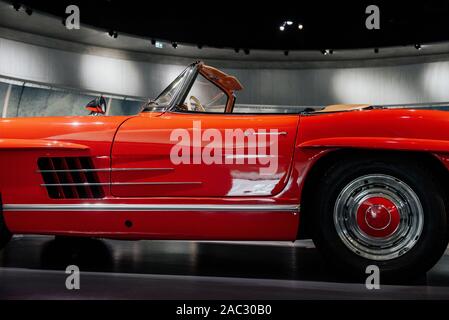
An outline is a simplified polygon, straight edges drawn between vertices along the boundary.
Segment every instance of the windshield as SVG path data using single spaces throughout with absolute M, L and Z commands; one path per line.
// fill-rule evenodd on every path
M 165 109 L 171 105 L 173 100 L 176 96 L 184 81 L 188 75 L 192 67 L 190 66 L 183 71 L 173 82 L 168 85 L 158 97 L 154 100 L 149 101 L 143 111 L 153 111 L 158 110 Z

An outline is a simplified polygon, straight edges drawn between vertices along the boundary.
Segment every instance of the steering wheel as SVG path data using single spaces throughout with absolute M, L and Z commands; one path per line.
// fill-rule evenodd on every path
M 188 109 L 191 111 L 198 111 L 205 112 L 205 109 L 199 100 L 199 99 L 192 95 L 193 96 L 190 96 L 188 103 Z

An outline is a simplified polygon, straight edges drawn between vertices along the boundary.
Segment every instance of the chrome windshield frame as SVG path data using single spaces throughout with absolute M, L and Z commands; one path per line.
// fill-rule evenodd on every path
M 179 89 L 174 96 L 169 106 L 166 110 L 167 111 L 171 111 L 183 102 L 191 87 L 198 73 L 198 67 L 199 63 L 192 63 L 186 70 L 186 75 Z
M 165 112 L 169 111 L 173 109 L 181 103 L 182 103 L 192 84 L 198 72 L 198 67 L 199 63 L 195 62 L 187 67 L 180 75 L 185 74 L 185 75 L 181 81 L 182 81 L 169 103 L 162 105 L 157 105 L 151 110 L 147 110 L 144 107 L 142 112 L 149 112 L 154 111 Z M 173 80 L 158 96 L 156 100 L 161 96 L 163 92 L 167 90 L 179 76 Z

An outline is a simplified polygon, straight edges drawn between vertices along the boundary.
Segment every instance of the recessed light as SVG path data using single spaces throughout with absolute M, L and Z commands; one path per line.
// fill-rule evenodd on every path
M 115 38 L 119 37 L 118 36 L 118 35 L 117 31 L 111 29 L 108 33 L 110 37 Z

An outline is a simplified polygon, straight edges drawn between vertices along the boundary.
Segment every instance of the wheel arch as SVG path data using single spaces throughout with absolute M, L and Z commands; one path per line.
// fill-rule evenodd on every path
M 431 152 L 386 150 L 382 150 L 347 148 L 342 148 L 329 151 L 319 158 L 309 169 L 305 176 L 300 196 L 301 206 L 301 222 L 298 229 L 297 239 L 305 239 L 310 237 L 308 218 L 313 213 L 310 209 L 310 204 L 313 198 L 310 193 L 316 190 L 318 182 L 323 175 L 326 169 L 338 162 L 347 160 L 350 161 L 368 159 L 393 159 L 396 161 L 401 161 L 426 163 L 435 173 L 435 177 L 445 190 L 445 203 L 449 209 L 449 171 L 437 155 Z

